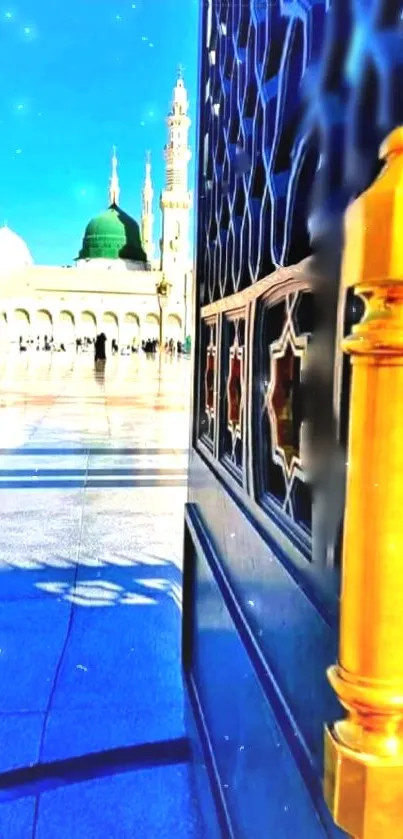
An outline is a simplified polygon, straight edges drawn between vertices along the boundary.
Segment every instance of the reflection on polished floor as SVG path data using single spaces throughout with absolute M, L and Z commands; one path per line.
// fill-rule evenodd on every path
M 186 486 L 190 362 L 186 359 L 132 357 L 111 359 L 96 370 L 91 357 L 33 355 L 0 359 L 0 836 L 9 839 L 67 839 L 77 836 L 158 839 L 202 836 L 183 720 L 183 696 L 179 656 L 182 526 Z

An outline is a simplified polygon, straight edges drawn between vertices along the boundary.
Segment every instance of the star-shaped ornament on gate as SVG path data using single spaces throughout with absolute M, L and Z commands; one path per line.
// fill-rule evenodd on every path
M 227 383 L 227 426 L 231 435 L 232 447 L 232 459 L 235 460 L 235 452 L 237 441 L 242 439 L 242 419 L 244 390 L 243 386 L 244 364 L 244 348 L 240 346 L 237 331 L 235 340 L 229 351 L 229 371 Z
M 301 461 L 301 410 L 299 390 L 308 343 L 308 335 L 296 336 L 292 320 L 292 316 L 298 296 L 294 294 L 287 302 L 287 316 L 280 339 L 270 345 L 270 377 L 266 400 L 266 405 L 270 423 L 272 460 L 282 468 L 287 486 L 287 503 L 289 498 L 294 477 L 304 478 Z

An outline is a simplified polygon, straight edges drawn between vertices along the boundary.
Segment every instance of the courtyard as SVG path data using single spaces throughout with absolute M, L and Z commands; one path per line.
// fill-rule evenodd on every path
M 161 355 L 151 359 L 142 354 L 111 358 L 96 368 L 91 355 L 32 353 L 7 355 L 0 360 L 0 515 L 0 835 L 12 839 L 65 839 L 83 834 L 89 837 L 197 837 L 202 835 L 185 726 L 180 657 L 182 531 L 186 486 L 189 410 L 190 360 Z

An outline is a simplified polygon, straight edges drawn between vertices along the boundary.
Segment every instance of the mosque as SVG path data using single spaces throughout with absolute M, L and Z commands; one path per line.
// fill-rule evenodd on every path
M 188 134 L 190 125 L 188 95 L 180 73 L 173 94 L 172 106 L 167 118 L 168 141 L 165 147 L 165 185 L 160 197 L 161 229 L 158 258 L 154 256 L 153 192 L 150 157 L 146 160 L 142 200 L 142 213 L 140 225 L 121 208 L 117 157 L 114 149 L 109 187 L 109 208 L 87 224 L 80 250 L 71 266 L 48 266 L 34 264 L 27 244 L 7 226 L 0 228 L 0 348 L 30 342 L 42 347 L 45 337 L 52 338 L 55 346 L 70 347 L 103 331 L 109 341 L 116 340 L 119 345 L 132 345 L 148 339 L 183 341 L 190 331 L 192 300 L 192 266 L 189 244 L 189 221 L 192 197 L 188 187 L 188 170 L 191 154 L 188 143 Z

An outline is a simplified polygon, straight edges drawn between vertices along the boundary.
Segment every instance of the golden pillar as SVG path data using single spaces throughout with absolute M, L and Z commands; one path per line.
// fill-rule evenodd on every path
M 403 835 L 403 128 L 397 128 L 384 142 L 380 154 L 386 165 L 374 184 L 349 207 L 345 220 L 345 246 L 342 279 L 345 286 L 353 286 L 366 302 L 365 317 L 344 342 L 344 349 L 352 357 L 352 379 L 341 602 L 339 662 L 329 670 L 329 680 L 347 713 L 345 718 L 325 730 L 325 796 L 336 823 L 355 839 L 401 839 Z

